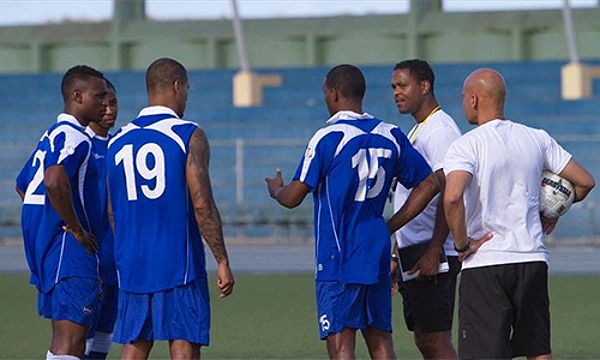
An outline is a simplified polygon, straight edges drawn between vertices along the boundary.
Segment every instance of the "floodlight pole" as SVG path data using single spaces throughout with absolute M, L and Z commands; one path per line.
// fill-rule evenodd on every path
M 244 72 L 250 71 L 250 68 L 247 53 L 244 34 L 243 28 L 241 23 L 237 6 L 237 0 L 230 0 L 232 7 L 232 17 L 234 32 L 240 65 L 241 71 Z
M 576 44 L 575 35 L 572 18 L 572 14 L 570 5 L 569 0 L 563 0 L 563 4 L 562 13 L 565 32 L 569 54 L 570 62 L 572 64 L 579 64 L 579 58 Z

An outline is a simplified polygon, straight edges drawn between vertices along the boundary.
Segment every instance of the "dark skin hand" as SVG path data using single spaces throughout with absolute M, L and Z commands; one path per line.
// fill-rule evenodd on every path
M 440 195 L 437 208 L 434 229 L 430 245 L 427 251 L 423 256 L 408 273 L 411 275 L 419 272 L 417 279 L 419 281 L 431 279 L 433 277 L 438 274 L 440 256 L 443 250 L 443 247 L 449 233 L 449 229 L 444 214 L 443 201 L 443 197 L 445 182 L 445 178 L 442 168 L 434 172 L 440 186 Z

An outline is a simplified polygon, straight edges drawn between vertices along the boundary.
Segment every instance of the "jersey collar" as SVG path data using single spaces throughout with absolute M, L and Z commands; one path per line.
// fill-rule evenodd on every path
M 84 129 L 84 128 L 81 124 L 73 115 L 65 113 L 62 113 L 57 116 L 57 122 L 67 122 L 71 124 L 76 126 L 77 128 Z
M 151 106 L 142 109 L 139 114 L 138 117 L 154 115 L 163 114 L 167 114 L 171 115 L 175 118 L 179 119 L 179 116 L 170 108 L 163 106 Z
M 346 110 L 341 110 L 343 111 L 339 111 L 328 119 L 326 122 L 327 125 L 335 124 L 337 122 L 341 120 L 366 120 L 373 119 L 374 117 L 366 112 L 362 114 L 359 114 L 352 111 Z

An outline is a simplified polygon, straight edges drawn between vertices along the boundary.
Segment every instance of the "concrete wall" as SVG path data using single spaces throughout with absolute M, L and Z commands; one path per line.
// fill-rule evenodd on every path
M 436 63 L 461 62 L 549 60 L 567 60 L 568 56 L 560 10 L 482 12 L 476 13 L 446 13 L 441 10 L 441 0 L 412 0 L 410 13 L 404 14 L 355 17 L 351 16 L 324 18 L 244 20 L 250 64 L 254 67 L 277 67 L 329 65 L 344 62 L 359 64 L 390 64 L 405 58 L 420 57 Z M 104 70 L 145 69 L 149 63 L 157 57 L 170 56 L 180 60 L 190 69 L 235 68 L 238 63 L 231 22 L 227 20 L 195 21 L 152 21 L 145 19 L 144 0 L 121 0 L 115 2 L 115 15 L 109 23 L 73 23 L 33 26 L 0 27 L 0 73 L 17 73 L 60 72 L 77 63 L 86 63 Z M 600 7 L 573 10 L 578 46 L 582 59 L 600 59 Z

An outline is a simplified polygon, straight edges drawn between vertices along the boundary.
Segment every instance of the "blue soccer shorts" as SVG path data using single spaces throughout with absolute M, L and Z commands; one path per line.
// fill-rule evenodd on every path
M 38 293 L 38 314 L 43 317 L 54 320 L 68 320 L 89 327 L 93 325 L 96 318 L 99 305 L 100 283 L 98 279 L 74 277 L 62 278 L 48 293 Z
M 389 279 L 385 279 L 376 284 L 371 285 L 353 284 L 334 281 L 316 281 L 316 290 L 318 322 L 321 341 L 326 339 L 330 335 L 342 332 L 344 328 L 366 330 L 369 326 L 387 332 L 392 332 L 391 316 L 392 312 L 392 304 L 390 284 Z
M 102 290 L 102 294 L 95 323 L 88 331 L 87 338 L 93 338 L 96 332 L 101 332 L 109 334 L 113 333 L 117 315 L 118 296 L 119 290 L 117 285 L 105 285 Z
M 178 287 L 154 293 L 140 294 L 127 292 L 120 290 L 118 298 L 118 310 L 115 331 L 113 341 L 119 343 L 125 344 L 143 340 L 151 341 L 158 340 L 185 340 L 192 343 L 207 346 L 209 342 L 210 318 L 210 303 L 206 276 Z

